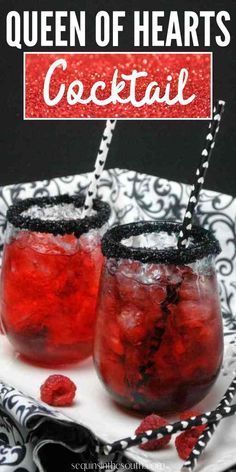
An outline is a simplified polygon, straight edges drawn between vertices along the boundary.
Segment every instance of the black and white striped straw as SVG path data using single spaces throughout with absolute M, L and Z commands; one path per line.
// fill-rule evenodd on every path
M 191 453 L 181 469 L 182 472 L 192 472 L 195 468 L 203 452 L 210 441 L 216 429 L 219 424 L 219 420 L 218 422 L 213 423 L 206 428 L 199 438 Z M 236 372 L 234 378 L 224 395 L 217 408 L 217 410 L 221 410 L 224 407 L 228 407 L 232 401 L 235 395 L 236 391 Z
M 189 419 L 183 420 L 161 427 L 157 429 L 145 431 L 144 433 L 125 438 L 115 442 L 101 446 L 100 453 L 107 456 L 114 453 L 118 452 L 122 452 L 127 449 L 131 447 L 146 443 L 151 440 L 162 439 L 163 437 L 185 431 L 188 429 L 198 426 L 206 425 L 210 425 L 218 422 L 225 418 L 232 416 L 236 414 L 236 404 L 231 406 L 225 406 L 220 409 L 218 409 L 196 416 L 190 417 Z
M 192 189 L 187 207 L 184 218 L 178 241 L 178 248 L 181 249 L 187 247 L 188 243 L 189 236 L 192 228 L 192 223 L 194 211 L 199 199 L 200 192 L 204 183 L 211 156 L 215 145 L 216 138 L 218 133 L 223 112 L 224 112 L 225 102 L 219 99 L 213 111 L 213 118 L 209 125 L 208 132 L 205 141 L 204 149 L 202 150 L 200 162 L 196 172 L 195 179 Z
M 94 172 L 93 171 L 91 182 L 88 189 L 86 196 L 83 210 L 82 214 L 82 218 L 88 215 L 91 211 L 93 204 L 93 202 L 97 195 L 97 191 L 98 185 L 100 179 L 105 165 L 114 131 L 116 124 L 116 120 L 107 120 L 100 144 L 97 156 L 95 163 Z

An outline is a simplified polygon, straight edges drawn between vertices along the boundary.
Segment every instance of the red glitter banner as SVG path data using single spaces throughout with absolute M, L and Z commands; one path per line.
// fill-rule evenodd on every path
M 211 119 L 212 91 L 212 53 L 90 53 L 25 53 L 24 79 L 25 83 L 24 111 L 25 119 L 104 119 L 108 118 L 135 119 Z

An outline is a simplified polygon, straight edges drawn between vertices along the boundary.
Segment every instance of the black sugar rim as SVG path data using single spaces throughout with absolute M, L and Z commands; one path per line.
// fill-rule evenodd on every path
M 10 206 L 7 212 L 7 221 L 19 229 L 45 233 L 51 233 L 55 235 L 75 234 L 76 238 L 92 229 L 101 228 L 109 219 L 111 211 L 109 204 L 98 199 L 94 200 L 93 208 L 96 212 L 96 214 L 91 216 L 86 216 L 82 219 L 64 220 L 42 220 L 39 218 L 32 218 L 29 216 L 22 215 L 23 212 L 36 205 L 42 208 L 46 206 L 51 206 L 63 203 L 73 203 L 76 208 L 82 208 L 85 201 L 85 197 L 79 196 L 71 196 L 67 194 L 53 197 L 46 197 L 30 198 L 23 200 L 21 200 Z
M 140 248 L 128 247 L 121 243 L 121 240 L 134 236 L 157 231 L 164 231 L 169 234 L 174 233 L 178 236 L 182 228 L 182 223 L 177 223 L 170 221 L 149 221 L 128 224 L 114 227 L 106 232 L 102 240 L 102 249 L 103 255 L 109 258 L 120 259 L 129 259 L 139 261 L 144 263 L 183 264 L 187 264 L 211 255 L 217 256 L 221 251 L 220 244 L 214 236 L 212 232 L 198 226 L 193 225 L 190 236 L 194 240 L 190 247 L 181 249 L 175 248 L 168 248 L 159 250 L 155 248 Z

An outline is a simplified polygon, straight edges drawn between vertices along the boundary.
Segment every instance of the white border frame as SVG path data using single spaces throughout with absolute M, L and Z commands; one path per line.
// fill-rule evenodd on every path
M 209 51 L 200 52 L 198 51 L 194 52 L 182 51 L 173 52 L 175 51 L 151 51 L 143 51 L 136 52 L 138 51 L 111 51 L 95 52 L 81 51 L 83 52 L 75 51 L 70 52 L 68 51 L 59 51 L 61 52 L 53 51 L 44 51 L 40 52 L 32 51 L 24 51 L 23 56 L 23 121 L 71 121 L 102 120 L 115 119 L 120 121 L 122 120 L 126 121 L 129 120 L 140 121 L 138 120 L 153 121 L 178 121 L 183 120 L 194 121 L 192 120 L 201 121 L 208 121 L 212 120 L 213 102 L 213 52 Z M 36 117 L 29 118 L 25 116 L 26 108 L 26 104 L 25 97 L 26 93 L 25 74 L 25 59 L 26 55 L 34 55 L 37 54 L 55 54 L 59 55 L 61 54 L 65 55 L 80 54 L 144 54 L 152 54 L 158 55 L 169 54 L 204 55 L 210 55 L 210 105 L 211 113 L 210 117 L 204 118 L 182 118 L 184 117 L 176 118 L 162 118 L 158 117 L 154 118 L 146 118 L 142 117 L 138 118 L 120 117 L 110 117 L 100 118 L 93 117 L 83 118 L 77 117 L 72 118 L 58 117 L 42 118 Z

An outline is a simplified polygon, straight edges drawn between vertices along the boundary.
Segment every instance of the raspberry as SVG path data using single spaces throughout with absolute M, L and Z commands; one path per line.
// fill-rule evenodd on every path
M 155 429 L 159 428 L 168 424 L 166 420 L 158 415 L 152 414 L 144 418 L 144 419 L 134 433 L 138 434 L 142 433 L 148 430 Z M 151 451 L 158 450 L 166 446 L 169 442 L 171 438 L 170 434 L 161 439 L 148 441 L 147 443 L 139 445 L 140 448 L 145 450 L 147 451 Z
M 194 447 L 205 428 L 205 426 L 198 426 L 184 432 L 177 436 L 175 440 L 175 446 L 177 450 L 179 457 L 184 460 L 187 460 Z
M 50 405 L 55 406 L 70 406 L 72 403 L 75 396 L 76 389 L 76 385 L 67 377 L 63 375 L 50 375 L 43 384 L 40 388 L 41 400 Z

